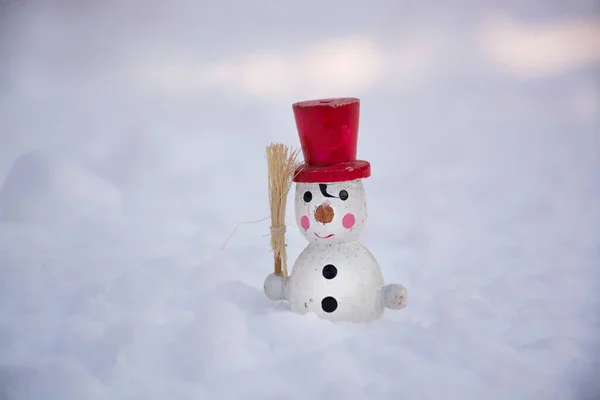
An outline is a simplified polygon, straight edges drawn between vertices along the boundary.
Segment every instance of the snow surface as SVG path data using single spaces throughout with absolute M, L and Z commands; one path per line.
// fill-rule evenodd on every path
M 263 280 L 272 270 L 267 221 L 241 225 L 223 250 L 222 246 L 237 223 L 268 217 L 265 147 L 272 141 L 298 145 L 290 104 L 295 95 L 274 101 L 207 91 L 183 97 L 129 87 L 109 70 L 86 72 L 81 59 L 70 59 L 69 70 L 44 69 L 42 50 L 19 45 L 5 47 L 15 56 L 0 99 L 0 369 L 0 400 L 198 399 L 600 399 L 600 281 L 600 107 L 597 68 L 582 68 L 541 78 L 520 80 L 479 64 L 477 74 L 450 69 L 415 89 L 388 89 L 386 84 L 352 94 L 362 98 L 359 156 L 372 162 L 373 176 L 365 181 L 370 215 L 361 240 L 379 260 L 387 283 L 398 282 L 408 287 L 409 305 L 402 311 L 386 311 L 383 320 L 367 325 L 333 323 L 290 313 L 285 305 L 268 301 L 262 291 Z M 293 261 L 306 244 L 293 225 L 293 201 L 288 201 L 288 255 Z M 46 34 L 52 24 L 23 25 Z

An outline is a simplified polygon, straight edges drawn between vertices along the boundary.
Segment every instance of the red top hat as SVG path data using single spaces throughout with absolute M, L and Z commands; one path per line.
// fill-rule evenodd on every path
M 356 98 L 332 98 L 299 102 L 292 105 L 305 163 L 299 166 L 295 173 L 294 182 L 313 183 L 321 183 L 340 182 L 370 177 L 370 162 L 356 159 L 359 121 L 360 100 Z

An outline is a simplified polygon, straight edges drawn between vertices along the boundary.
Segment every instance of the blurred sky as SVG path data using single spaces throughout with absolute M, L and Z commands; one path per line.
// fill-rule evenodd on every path
M 417 85 L 425 79 L 448 74 L 463 76 L 483 71 L 521 77 L 548 77 L 578 68 L 590 67 L 600 62 L 598 1 L 487 1 L 437 2 L 430 1 L 326 2 L 225 1 L 221 2 L 161 1 L 94 2 L 86 1 L 29 1 L 4 6 L 3 23 L 4 85 L 25 85 L 32 73 L 40 72 L 39 80 L 57 85 L 100 79 L 109 79 L 153 91 L 166 90 L 171 94 L 195 93 L 206 89 L 273 100 L 322 95 L 335 91 L 361 92 L 382 85 L 395 90 Z
M 551 125 L 557 116 L 566 115 L 589 135 L 600 119 L 600 94 L 597 83 L 600 64 L 600 6 L 596 0 L 554 1 L 360 1 L 138 1 L 2 1 L 0 11 L 0 176 L 4 175 L 19 153 L 43 147 L 72 154 L 91 163 L 107 163 L 111 154 L 148 143 L 148 138 L 188 135 L 182 147 L 198 152 L 189 137 L 208 138 L 217 149 L 221 133 L 248 131 L 247 144 L 252 144 L 252 132 L 259 130 L 270 139 L 295 144 L 297 140 L 290 107 L 294 101 L 320 97 L 357 96 L 363 100 L 361 125 L 370 131 L 381 131 L 378 141 L 401 130 L 415 135 L 455 126 L 476 117 L 498 130 L 506 115 L 523 122 L 533 116 Z M 177 150 L 173 161 L 190 159 Z M 365 158 L 370 155 L 368 142 L 363 149 Z M 540 102 L 539 98 L 551 97 L 556 100 Z M 199 168 L 191 164 L 180 168 Z

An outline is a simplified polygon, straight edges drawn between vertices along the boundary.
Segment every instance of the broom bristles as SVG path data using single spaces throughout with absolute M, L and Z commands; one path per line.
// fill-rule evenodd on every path
M 274 253 L 274 273 L 285 278 L 288 276 L 287 263 L 287 256 L 285 238 L 285 217 L 287 197 L 291 186 L 293 176 L 296 169 L 300 163 L 297 160 L 299 150 L 292 150 L 282 144 L 271 144 L 267 149 L 268 177 L 268 184 L 270 208 L 271 212 L 271 247 Z

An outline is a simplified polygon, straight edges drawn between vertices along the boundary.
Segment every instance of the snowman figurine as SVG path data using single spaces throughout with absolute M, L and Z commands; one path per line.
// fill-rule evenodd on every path
M 288 300 L 292 311 L 301 314 L 311 312 L 322 318 L 335 321 L 368 322 L 381 318 L 385 308 L 398 309 L 405 307 L 407 300 L 407 290 L 401 285 L 395 284 L 385 285 L 379 265 L 371 253 L 358 241 L 367 217 L 366 198 L 362 180 L 370 176 L 370 162 L 356 159 L 360 100 L 355 98 L 338 98 L 300 102 L 292 105 L 305 162 L 295 171 L 295 216 L 298 227 L 309 243 L 295 262 L 290 276 L 286 279 L 279 275 L 271 274 L 265 279 L 264 292 L 270 300 Z

